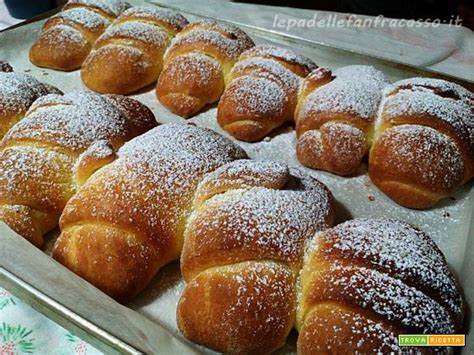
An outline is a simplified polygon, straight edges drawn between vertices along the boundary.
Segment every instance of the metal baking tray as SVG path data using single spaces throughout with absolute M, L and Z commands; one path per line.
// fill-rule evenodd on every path
M 121 305 L 50 258 L 50 250 L 58 231 L 53 231 L 49 237 L 46 250 L 42 251 L 33 247 L 0 222 L 0 284 L 40 312 L 106 353 L 146 353 L 187 354 L 211 352 L 186 340 L 176 328 L 175 309 L 180 293 L 184 286 L 179 270 L 179 262 L 174 262 L 162 269 L 147 289 L 128 305 Z M 396 205 L 373 186 L 363 170 L 355 177 L 345 178 L 301 167 L 294 154 L 295 137 L 293 127 L 283 127 L 262 142 L 254 143 L 239 142 L 252 158 L 281 161 L 300 167 L 327 185 L 339 202 L 338 221 L 353 217 L 377 217 L 384 216 L 404 219 L 418 226 L 430 234 L 446 256 L 447 260 L 463 287 L 468 305 L 474 304 L 474 279 L 471 274 L 474 269 L 474 195 L 473 182 L 466 185 L 450 198 L 445 200 L 432 209 L 425 211 L 414 211 Z M 258 43 L 272 43 L 285 47 L 289 47 L 311 58 L 320 65 L 335 68 L 351 64 L 370 64 L 383 71 L 393 81 L 412 76 L 437 77 L 455 81 L 472 90 L 474 86 L 473 82 L 425 69 L 358 53 L 240 23 L 234 23 L 246 31 Z M 78 71 L 67 73 L 38 68 L 29 63 L 27 54 L 43 23 L 43 19 L 0 32 L 0 58 L 11 63 L 17 72 L 25 71 L 43 81 L 57 86 L 64 91 L 83 88 Z M 132 96 L 148 105 L 161 123 L 184 121 L 163 108 L 154 97 L 153 85 Z M 211 128 L 227 136 L 216 123 L 216 110 L 215 105 L 189 120 L 197 125 Z M 295 330 L 286 345 L 276 353 L 282 354 L 295 353 Z M 207 17 L 204 10 L 200 13 L 194 13 L 181 8 L 176 8 L 191 20 Z M 474 334 L 467 334 L 465 353 L 474 353 Z M 466 322 L 466 331 L 473 322 L 470 316 Z M 136 5 L 143 5 L 145 1 L 129 1 Z

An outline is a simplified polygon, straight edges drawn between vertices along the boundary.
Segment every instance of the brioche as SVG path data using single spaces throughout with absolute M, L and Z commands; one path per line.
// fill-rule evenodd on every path
M 48 19 L 44 25 L 38 39 L 35 42 L 31 48 L 29 54 L 30 61 L 36 66 L 67 71 L 77 69 L 81 66 L 84 60 L 89 53 L 96 39 L 100 36 L 116 17 L 128 7 L 128 3 L 118 0 L 69 0 L 60 13 Z
M 240 353 L 267 353 L 282 346 L 294 323 L 297 294 L 295 286 L 298 273 L 302 266 L 305 241 L 309 240 L 316 232 L 332 225 L 334 218 L 334 203 L 331 193 L 323 184 L 297 170 L 281 164 L 248 160 L 229 163 L 204 178 L 197 188 L 194 212 L 189 221 L 185 234 L 181 263 L 182 274 L 187 284 L 178 305 L 177 316 L 178 326 L 185 336 L 191 340 L 221 352 Z
M 173 40 L 164 57 L 164 67 L 157 84 L 156 91 L 157 98 L 167 108 L 174 113 L 185 118 L 192 116 L 202 109 L 207 105 L 218 101 L 224 89 L 227 76 L 241 53 L 254 45 L 253 41 L 241 30 L 235 26 L 219 23 L 213 20 L 200 20 L 186 26 Z
M 118 152 L 118 159 L 91 177 L 68 203 L 61 217 L 60 224 L 61 234 L 55 244 L 53 254 L 55 259 L 111 296 L 122 302 L 129 300 L 145 287 L 162 266 L 175 259 L 179 258 L 183 242 L 183 234 L 188 217 L 192 210 L 193 197 L 197 185 L 204 175 L 233 160 L 246 158 L 245 152 L 229 140 L 209 130 L 181 124 L 168 124 L 156 128 L 124 145 Z
M 164 53 L 172 38 L 187 24 L 187 20 L 181 15 L 168 10 L 149 7 L 132 7 L 123 12 L 105 32 L 97 39 L 91 52 L 85 60 L 81 70 L 81 77 L 86 86 L 95 91 L 103 93 L 128 94 L 146 86 L 156 81 L 162 69 Z
M 298 354 L 403 353 L 408 350 L 398 346 L 398 334 L 454 334 L 461 331 L 464 315 L 464 302 L 461 295 L 461 291 L 447 265 L 444 257 L 433 241 L 424 233 L 405 222 L 388 219 L 360 219 L 349 221 L 317 234 L 308 248 L 303 268 L 298 281 L 299 294 L 295 326 L 299 332 Z M 441 352 L 435 348 L 410 348 L 410 353 L 436 354 Z
M 299 101 L 295 116 L 297 139 L 297 158 L 304 165 L 311 168 L 328 171 L 338 175 L 352 175 L 360 167 L 363 157 L 367 155 L 370 147 L 374 121 L 382 96 L 382 89 L 389 84 L 383 73 L 370 66 L 353 65 L 340 68 L 333 73 L 328 69 L 320 68 L 311 73 L 305 80 L 300 93 Z
M 184 335 L 191 340 L 220 352 L 231 353 L 269 353 L 283 345 L 291 328 L 295 326 L 299 333 L 297 344 L 299 354 L 401 353 L 398 343 L 398 334 L 452 334 L 461 331 L 464 317 L 464 304 L 459 287 L 449 270 L 444 257 L 433 241 L 422 232 L 405 222 L 386 219 L 362 219 L 349 221 L 328 230 L 317 232 L 313 239 L 310 234 L 328 224 L 327 192 L 314 190 L 294 199 L 285 197 L 285 189 L 262 192 L 260 187 L 246 190 L 217 189 L 199 208 L 188 224 L 181 261 L 183 276 L 188 283 L 178 304 L 177 314 L 178 324 Z M 435 354 L 437 349 L 409 348 L 418 353 Z M 320 209 L 313 209 L 315 219 L 310 220 L 312 202 L 318 201 Z M 271 181 L 281 180 L 281 170 L 273 168 L 275 175 Z M 216 178 L 225 175 L 222 171 L 211 174 Z M 280 194 L 282 200 L 275 204 L 275 194 Z M 276 188 L 280 184 L 276 183 L 262 190 Z
M 440 200 L 448 196 L 474 176 L 474 94 L 456 84 L 436 79 L 412 78 L 397 82 L 386 89 L 375 126 L 374 138 L 369 157 L 369 175 L 374 184 L 398 204 L 406 207 L 419 209 L 431 207 Z
M 217 119 L 221 127 L 237 139 L 250 142 L 256 141 L 263 138 L 276 128 L 287 122 L 293 121 L 299 89 L 303 78 L 317 67 L 312 61 L 287 49 L 269 45 L 258 45 L 242 53 L 238 61 L 229 74 L 228 84 L 219 102 L 218 107 Z
M 9 68 L 5 66 L 5 72 L 0 71 L 0 140 L 13 125 L 22 119 L 33 102 L 40 97 L 49 94 L 61 94 L 61 91 L 50 85 L 41 83 L 30 75 L 19 73 L 9 72 Z
M 0 219 L 25 238 L 40 248 L 44 241 L 43 235 L 55 227 L 66 203 L 80 186 L 97 170 L 114 159 L 116 150 L 125 142 L 155 126 L 156 122 L 151 111 L 135 100 L 119 96 L 102 96 L 85 91 L 78 91 L 61 96 L 53 94 L 39 98 L 30 108 L 24 119 L 11 128 L 0 143 Z

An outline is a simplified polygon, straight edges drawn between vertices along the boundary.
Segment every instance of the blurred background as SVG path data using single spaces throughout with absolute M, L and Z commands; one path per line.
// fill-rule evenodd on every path
M 390 1 L 372 0 L 265 0 L 258 0 L 246 1 L 238 0 L 241 2 L 279 6 L 284 6 L 309 9 L 331 11 L 375 16 L 380 15 L 392 18 L 421 19 L 433 19 L 438 18 L 445 21 L 449 21 L 453 17 L 459 16 L 463 20 L 462 24 L 474 31 L 474 0 L 394 0 Z
M 391 1 L 371 0 L 253 0 L 249 1 L 245 0 L 237 0 L 234 2 L 240 2 L 309 9 L 321 10 L 348 13 L 370 15 L 374 16 L 381 15 L 392 18 L 421 19 L 433 19 L 437 18 L 443 21 L 447 21 L 458 16 L 462 19 L 462 25 L 474 30 L 474 0 L 395 0 Z M 49 10 L 66 2 L 65 0 L 0 0 L 0 28 L 5 27 L 11 23 L 16 23 L 15 19 L 26 19 Z M 6 10 L 8 7 L 9 13 Z

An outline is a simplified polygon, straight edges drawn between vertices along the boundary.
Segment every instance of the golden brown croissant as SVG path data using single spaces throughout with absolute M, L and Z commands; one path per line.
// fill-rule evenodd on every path
M 246 158 L 245 152 L 229 140 L 212 131 L 183 124 L 168 124 L 156 128 L 124 145 L 118 152 L 118 159 L 90 178 L 87 182 L 68 203 L 60 220 L 61 234 L 55 245 L 53 254 L 54 258 L 111 296 L 122 302 L 128 300 L 142 290 L 163 265 L 179 257 L 182 248 L 185 225 L 193 206 L 193 199 L 197 185 L 204 175 L 233 160 Z
M 323 184 L 295 169 L 276 163 L 247 160 L 230 163 L 206 176 L 197 188 L 194 210 L 186 229 L 181 264 L 183 277 L 188 283 L 179 302 L 177 313 L 178 327 L 190 340 L 222 352 L 239 353 L 267 353 L 282 346 L 294 323 L 297 298 L 296 279 L 302 266 L 305 242 L 317 232 L 332 225 L 334 218 L 334 203 L 331 193 Z
M 92 90 L 103 93 L 127 94 L 144 87 L 156 81 L 162 69 L 164 52 L 171 40 L 188 22 L 182 15 L 167 10 L 141 6 L 130 8 L 121 14 L 107 30 L 97 39 L 91 52 L 84 62 L 81 72 L 82 81 Z
M 290 330 L 294 325 L 300 333 L 298 340 L 298 354 L 339 354 L 400 352 L 397 334 L 452 334 L 461 330 L 464 314 L 464 307 L 461 292 L 447 266 L 445 259 L 433 241 L 422 232 L 405 222 L 385 219 L 366 220 L 362 219 L 349 221 L 319 233 L 303 247 L 313 231 L 327 224 L 326 215 L 311 207 L 312 202 L 319 203 L 320 211 L 328 211 L 327 196 L 321 188 L 308 192 L 303 190 L 290 192 L 273 187 L 214 192 L 219 194 L 204 202 L 190 220 L 186 233 L 181 263 L 183 274 L 188 283 L 179 302 L 177 313 L 179 327 L 189 339 L 218 351 L 234 353 L 268 353 L 283 345 Z M 419 348 L 417 352 L 432 353 L 430 349 L 423 350 Z
M 297 137 L 297 156 L 300 162 L 305 166 L 321 170 L 325 170 L 340 175 L 349 175 L 354 173 L 359 167 L 364 156 L 368 153 L 371 142 L 374 121 L 382 96 L 382 89 L 389 84 L 383 73 L 370 66 L 354 65 L 340 68 L 333 73 L 328 69 L 320 68 L 313 72 L 306 78 L 302 87 L 295 116 Z
M 308 250 L 303 269 L 298 281 L 299 294 L 296 321 L 296 327 L 299 331 L 298 354 L 406 353 L 440 353 L 431 348 L 401 348 L 398 344 L 398 334 L 453 334 L 461 331 L 464 315 L 464 304 L 461 291 L 449 269 L 442 253 L 427 235 L 405 222 L 388 219 L 360 219 L 348 221 L 316 235 Z
M 13 125 L 22 119 L 29 108 L 37 98 L 49 94 L 61 94 L 61 91 L 50 85 L 41 83 L 33 77 L 29 75 L 21 73 L 7 72 L 0 71 L 0 140 Z
M 165 54 L 163 70 L 158 80 L 156 91 L 157 96 L 161 103 L 171 111 L 183 117 L 189 117 L 195 114 L 207 105 L 218 101 L 225 87 L 226 77 L 242 52 L 254 45 L 253 41 L 241 30 L 235 26 L 224 24 L 211 20 L 201 20 L 188 25 L 174 38 L 170 47 Z
M 374 184 L 396 202 L 409 208 L 427 208 L 449 195 L 474 176 L 474 94 L 456 84 L 437 79 L 413 78 L 397 82 L 385 90 L 384 97 L 375 127 L 374 139 L 369 158 L 369 174 Z
M 96 39 L 100 36 L 116 17 L 128 7 L 128 3 L 118 0 L 69 0 L 60 13 L 47 20 L 39 37 L 30 49 L 29 57 L 31 62 L 37 66 L 60 70 L 73 70 L 79 68 L 90 51 Z
M 242 53 L 239 60 L 233 68 L 228 79 L 228 84 L 219 102 L 217 118 L 221 127 L 237 139 L 250 142 L 262 139 L 270 132 L 285 123 L 294 119 L 294 114 L 297 103 L 298 92 L 303 78 L 317 67 L 312 61 L 287 49 L 269 45 L 258 45 Z
M 14 230 L 37 246 L 43 245 L 43 235 L 56 226 L 64 206 L 80 185 L 84 183 L 91 174 L 114 159 L 115 155 L 114 151 L 125 142 L 155 126 L 156 122 L 151 111 L 137 101 L 120 96 L 103 96 L 84 91 L 78 91 L 61 96 L 57 95 L 49 95 L 39 98 L 31 107 L 24 119 L 11 128 L 0 143 L 0 218 Z

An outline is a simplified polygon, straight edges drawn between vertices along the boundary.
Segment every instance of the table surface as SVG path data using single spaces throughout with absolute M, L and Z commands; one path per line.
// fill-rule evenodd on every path
M 161 3 L 209 14 L 220 18 L 257 26 L 337 46 L 429 68 L 465 78 L 474 80 L 474 33 L 465 27 L 452 27 L 444 26 L 424 28 L 360 27 L 353 26 L 333 27 L 329 26 L 305 28 L 296 26 L 289 28 L 280 26 L 276 23 L 288 25 L 290 20 L 308 20 L 315 18 L 329 22 L 335 18 L 347 20 L 348 15 L 327 12 L 258 5 L 234 3 L 218 0 L 195 0 L 191 2 L 184 0 L 157 0 Z M 0 286 L 0 354 L 27 353 L 74 354 L 101 354 L 97 350 L 22 302 Z M 8 14 L 3 0 L 0 0 L 0 30 L 22 21 L 14 18 Z

